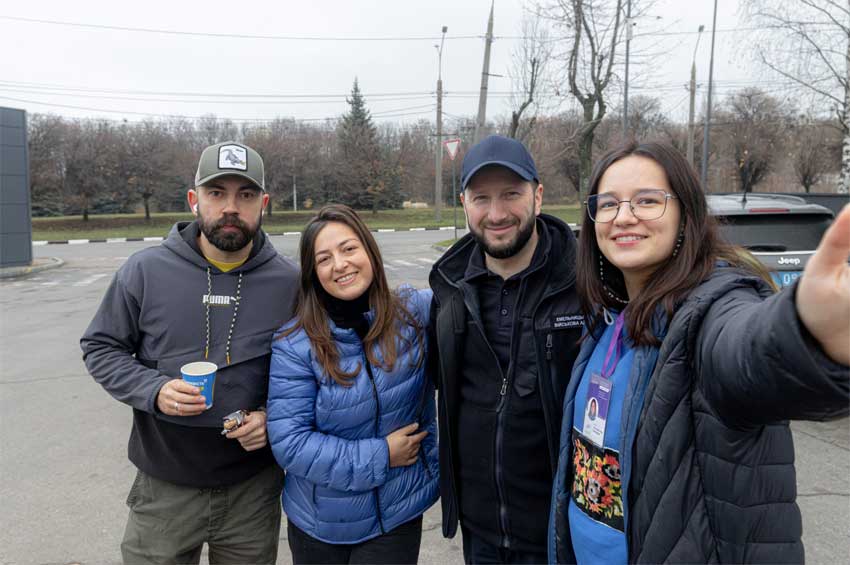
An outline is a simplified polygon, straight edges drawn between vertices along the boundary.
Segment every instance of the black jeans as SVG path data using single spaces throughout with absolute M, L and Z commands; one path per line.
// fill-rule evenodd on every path
M 546 551 L 536 552 L 516 551 L 492 545 L 462 526 L 464 562 L 469 565 L 479 565 L 512 564 L 523 565 L 546 564 L 548 560 Z
M 413 565 L 417 563 L 421 541 L 422 527 L 422 515 L 415 519 L 405 523 L 382 535 L 357 544 L 331 544 L 316 540 L 289 522 L 287 528 L 289 545 L 295 565 L 367 564 L 384 565 Z

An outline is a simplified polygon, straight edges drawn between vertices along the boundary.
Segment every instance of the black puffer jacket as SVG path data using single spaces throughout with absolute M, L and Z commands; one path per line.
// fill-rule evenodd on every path
M 801 539 L 802 521 L 796 498 L 793 439 L 787 419 L 825 420 L 846 416 L 850 410 L 850 370 L 825 358 L 799 321 L 794 300 L 796 286 L 776 295 L 760 280 L 729 268 L 720 268 L 691 294 L 673 316 L 645 390 L 642 407 L 622 457 L 623 480 L 627 494 L 626 530 L 629 562 L 662 563 L 800 563 L 805 559 Z M 549 537 L 549 556 L 551 562 L 574 562 L 567 515 L 572 478 L 570 435 L 575 391 L 596 340 L 588 338 L 579 356 L 565 398 L 559 465 L 554 487 Z M 636 359 L 653 348 L 636 348 Z M 631 378 L 642 378 L 639 367 L 634 367 Z

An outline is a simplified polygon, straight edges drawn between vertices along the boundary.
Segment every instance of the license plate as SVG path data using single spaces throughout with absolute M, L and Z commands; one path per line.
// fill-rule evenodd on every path
M 782 288 L 792 285 L 802 274 L 802 271 L 781 271 L 779 272 L 771 272 L 771 276 L 776 285 Z

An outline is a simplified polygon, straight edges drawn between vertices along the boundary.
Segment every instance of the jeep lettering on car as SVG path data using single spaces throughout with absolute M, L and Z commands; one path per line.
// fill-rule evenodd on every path
M 760 193 L 734 193 L 730 194 L 706 194 L 711 214 L 719 221 L 721 234 L 730 243 L 744 247 L 767 268 L 777 286 L 781 288 L 792 285 L 801 275 L 808 260 L 813 254 L 825 230 L 832 221 L 834 216 L 832 211 L 820 205 L 809 203 L 803 198 L 789 195 Z

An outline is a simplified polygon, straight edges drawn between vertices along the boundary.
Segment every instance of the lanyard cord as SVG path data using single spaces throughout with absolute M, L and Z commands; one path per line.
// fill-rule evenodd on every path
M 233 332 L 237 318 L 239 305 L 241 300 L 241 287 L 243 274 L 240 270 L 238 277 L 235 301 L 233 314 L 229 328 L 226 344 L 226 364 L 230 365 L 230 352 Z M 211 268 L 207 267 L 206 272 L 207 276 L 208 288 L 205 317 L 206 319 L 206 339 L 204 359 L 208 358 L 210 346 L 210 305 L 212 297 L 211 278 Z
M 625 309 L 617 317 L 614 329 L 614 333 L 602 366 L 601 376 L 607 379 L 610 379 L 615 370 L 620 358 L 621 333 L 624 325 L 624 319 Z

